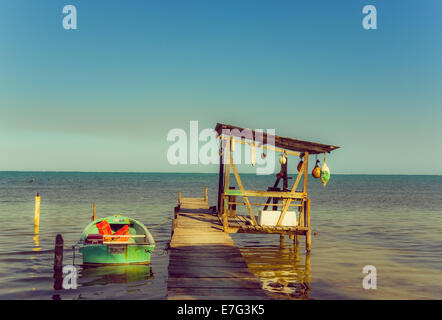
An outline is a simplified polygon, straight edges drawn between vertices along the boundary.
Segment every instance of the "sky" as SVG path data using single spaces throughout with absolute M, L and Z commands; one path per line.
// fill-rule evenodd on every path
M 44 1 L 0 0 L 0 171 L 124 171 L 147 172 L 218 172 L 215 165 L 171 165 L 167 160 L 167 152 L 172 143 L 166 140 L 169 130 L 180 127 L 188 133 L 190 120 L 198 120 L 200 129 L 213 128 L 219 122 L 255 129 L 275 129 L 277 135 L 341 146 L 327 157 L 327 163 L 332 173 L 353 174 L 442 174 L 442 2 L 409 0 L 372 1 L 368 0 L 316 1 L 207 0 L 203 1 L 90 1 L 60 0 Z M 374 4 L 377 10 L 377 30 L 362 29 L 362 7 Z M 71 4 L 77 8 L 77 30 L 63 30 L 63 6 Z M 296 159 L 289 162 L 293 170 L 297 163 Z

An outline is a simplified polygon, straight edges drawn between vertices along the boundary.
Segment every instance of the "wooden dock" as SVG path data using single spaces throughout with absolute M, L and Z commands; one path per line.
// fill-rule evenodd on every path
M 269 299 L 262 288 L 262 284 L 247 267 L 246 263 L 240 251 L 235 245 L 229 234 L 223 231 L 223 226 L 214 207 L 209 208 L 206 190 L 204 198 L 182 198 L 179 194 L 179 204 L 175 209 L 169 253 L 169 262 L 167 288 L 167 298 L 172 300 L 185 299 L 207 300 L 218 299 L 240 300 Z

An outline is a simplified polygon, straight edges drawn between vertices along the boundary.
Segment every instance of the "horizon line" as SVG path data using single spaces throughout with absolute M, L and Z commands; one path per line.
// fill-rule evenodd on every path
M 188 172 L 166 171 L 89 171 L 67 170 L 0 170 L 0 173 L 49 173 L 117 173 L 152 174 L 214 174 L 218 175 L 218 172 Z M 442 174 L 431 174 L 425 173 L 415 174 L 393 173 L 333 173 L 333 175 L 372 175 L 395 176 L 441 176 Z M 255 173 L 241 172 L 241 174 L 255 175 L 259 176 Z M 271 176 L 275 174 L 270 174 L 268 175 L 258 175 L 261 176 Z M 287 174 L 297 174 L 297 172 L 290 172 Z

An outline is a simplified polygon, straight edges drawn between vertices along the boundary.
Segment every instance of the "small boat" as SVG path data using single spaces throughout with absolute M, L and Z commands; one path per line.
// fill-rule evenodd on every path
M 86 226 L 78 243 L 79 250 L 83 257 L 83 264 L 92 266 L 97 265 L 145 264 L 149 264 L 151 255 L 154 251 L 155 247 L 155 241 L 148 229 L 141 223 L 134 219 L 118 215 L 114 215 L 93 221 Z

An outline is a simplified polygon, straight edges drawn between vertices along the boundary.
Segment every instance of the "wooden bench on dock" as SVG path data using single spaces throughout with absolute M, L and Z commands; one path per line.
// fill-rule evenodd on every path
M 264 299 L 269 298 L 262 289 L 262 284 L 247 267 L 246 263 L 240 251 L 235 245 L 231 237 L 223 231 L 223 227 L 214 207 L 208 207 L 207 187 L 204 198 L 182 198 L 179 193 L 179 204 L 175 209 L 169 253 L 169 260 L 167 288 L 167 299 L 182 299 Z

